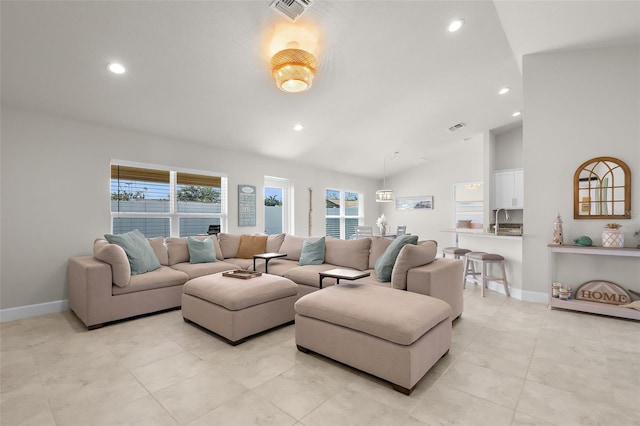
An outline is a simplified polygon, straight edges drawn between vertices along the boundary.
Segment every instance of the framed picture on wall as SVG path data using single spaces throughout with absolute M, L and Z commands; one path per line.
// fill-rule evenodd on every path
M 252 185 L 238 185 L 238 226 L 256 226 L 256 187 Z
M 415 196 L 413 197 L 397 197 L 395 203 L 396 201 L 396 210 L 433 210 L 433 196 Z

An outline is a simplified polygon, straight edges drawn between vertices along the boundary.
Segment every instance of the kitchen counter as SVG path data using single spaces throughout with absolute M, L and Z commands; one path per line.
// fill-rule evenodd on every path
M 492 232 L 487 232 L 480 229 L 475 230 L 471 229 L 465 229 L 460 228 L 456 229 L 452 229 L 444 230 L 443 232 L 453 233 L 467 236 L 491 238 L 505 239 L 522 240 L 522 235 L 504 234 L 496 234 Z

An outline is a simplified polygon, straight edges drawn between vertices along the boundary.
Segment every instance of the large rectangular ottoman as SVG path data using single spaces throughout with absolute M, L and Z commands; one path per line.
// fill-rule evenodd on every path
M 234 345 L 241 343 L 249 336 L 295 320 L 294 304 L 298 297 L 298 286 L 293 281 L 279 276 L 264 274 L 258 277 L 247 279 L 240 279 L 223 276 L 221 272 L 192 279 L 184 284 L 182 299 L 182 312 L 184 320 L 193 322 L 223 337 L 230 343 Z
M 451 307 L 444 301 L 425 295 L 368 284 L 355 283 L 333 286 L 304 296 L 295 303 L 295 336 L 298 349 L 303 352 L 312 351 L 389 381 L 395 390 L 409 395 L 423 376 L 450 349 L 452 329 L 450 315 Z

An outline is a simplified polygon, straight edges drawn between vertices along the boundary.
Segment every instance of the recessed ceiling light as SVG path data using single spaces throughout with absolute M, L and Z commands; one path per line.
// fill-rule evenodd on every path
M 108 69 L 113 73 L 117 74 L 121 74 L 125 73 L 126 69 L 125 68 L 122 64 L 113 62 L 115 63 L 109 63 L 107 66 Z
M 451 22 L 448 28 L 448 31 L 451 32 L 455 32 L 459 30 L 463 25 L 464 24 L 464 20 L 460 18 L 461 19 L 457 19 Z
M 304 126 L 300 124 L 296 124 L 293 128 L 294 131 L 298 131 L 298 132 L 303 130 L 304 128 Z
M 510 87 L 504 87 L 500 89 L 499 92 L 500 95 L 503 95 L 509 92 L 510 91 Z
M 517 117 L 521 115 L 521 111 L 517 111 L 512 114 L 513 117 Z

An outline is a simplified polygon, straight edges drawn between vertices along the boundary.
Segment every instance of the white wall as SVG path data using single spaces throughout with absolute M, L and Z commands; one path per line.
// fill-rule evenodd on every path
M 495 170 L 514 169 L 523 167 L 523 128 L 521 125 L 512 129 L 499 133 L 495 135 L 494 156 L 494 166 Z
M 391 177 L 387 179 L 387 186 L 394 190 L 394 197 L 420 196 L 429 195 L 434 197 L 434 210 L 422 210 L 400 211 L 395 210 L 395 203 L 380 204 L 380 211 L 388 217 L 392 233 L 397 225 L 407 225 L 407 232 L 418 235 L 420 239 L 436 239 L 440 248 L 453 245 L 454 241 L 454 235 L 443 231 L 453 228 L 454 213 L 453 188 L 455 183 L 477 181 L 483 181 L 484 159 L 484 141 L 485 135 L 478 135 L 465 142 L 460 142 L 446 148 L 446 153 L 437 156 L 421 165 Z
M 229 175 L 229 232 L 255 233 L 264 230 L 262 205 L 258 202 L 257 227 L 237 227 L 237 184 L 254 184 L 261 194 L 265 175 L 291 179 L 295 189 L 295 230 L 297 235 L 306 236 L 308 228 L 309 187 L 313 188 L 313 235 L 324 235 L 324 191 L 327 187 L 357 191 L 369 195 L 365 200 L 365 215 L 369 222 L 377 217 L 378 212 L 374 197 L 376 182 L 366 179 L 276 160 L 111 128 L 8 108 L 2 108 L 1 202 L 1 233 L 0 309 L 67 300 L 66 273 L 67 259 L 72 256 L 91 254 L 93 239 L 110 231 L 109 195 L 110 161 L 115 159 L 225 173 Z
M 632 47 L 588 50 L 530 55 L 524 56 L 524 143 L 525 197 L 524 221 L 526 234 L 523 247 L 524 265 L 524 288 L 531 291 L 548 292 L 548 269 L 547 244 L 551 242 L 555 215 L 559 212 L 563 218 L 565 243 L 571 244 L 573 239 L 582 235 L 590 236 L 596 245 L 601 245 L 601 231 L 605 223 L 613 220 L 573 220 L 573 175 L 577 167 L 588 159 L 600 156 L 611 156 L 621 159 L 629 165 L 632 175 L 632 220 L 614 220 L 623 225 L 626 246 L 634 246 L 638 243 L 632 237 L 633 231 L 640 228 L 640 56 L 638 45 Z M 561 260 L 574 273 L 567 276 L 567 280 L 610 279 L 625 287 L 639 289 L 640 262 L 631 258 L 619 262 L 609 258 L 589 256 L 566 256 Z M 586 262 L 578 258 L 589 258 Z

